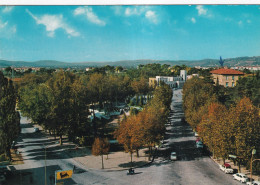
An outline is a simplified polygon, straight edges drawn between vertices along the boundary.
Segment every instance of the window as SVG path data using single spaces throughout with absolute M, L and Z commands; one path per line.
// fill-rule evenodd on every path
M 235 85 L 234 81 L 233 83 L 232 81 L 232 87 L 236 86 Z
M 234 80 L 234 76 L 232 76 L 232 80 Z
M 226 76 L 226 80 L 228 80 L 228 76 Z
M 226 87 L 228 87 L 228 82 L 226 82 Z

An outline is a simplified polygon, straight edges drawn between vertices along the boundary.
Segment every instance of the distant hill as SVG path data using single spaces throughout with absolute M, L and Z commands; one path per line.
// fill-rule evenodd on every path
M 16 61 L 0 60 L 0 67 L 6 67 L 10 66 L 17 67 L 47 67 L 56 68 L 79 67 L 98 67 L 107 65 L 114 66 L 132 67 L 136 67 L 141 64 L 145 65 L 146 64 L 153 63 L 168 64 L 172 66 L 173 65 L 182 65 L 184 64 L 191 67 L 198 66 L 207 67 L 211 67 L 220 66 L 219 61 L 218 59 L 214 59 L 192 60 L 158 60 L 145 59 L 141 60 L 130 60 L 103 62 L 85 62 L 71 63 L 52 60 L 44 60 L 32 62 L 20 61 Z M 255 56 L 253 57 L 244 57 L 230 58 L 224 59 L 224 65 L 227 66 L 253 66 L 260 65 L 260 56 Z

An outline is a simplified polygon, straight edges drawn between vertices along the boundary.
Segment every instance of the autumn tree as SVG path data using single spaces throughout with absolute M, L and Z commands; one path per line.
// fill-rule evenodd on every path
M 109 142 L 107 138 L 106 139 L 102 138 L 95 138 L 95 140 L 92 146 L 92 154 L 96 156 L 101 156 L 102 160 L 102 169 L 104 169 L 103 155 L 107 155 L 109 151 L 110 147 L 110 146 Z
M 209 150 L 213 152 L 213 156 L 222 158 L 225 162 L 226 157 L 227 158 L 231 151 L 230 152 L 231 138 L 231 134 L 230 134 L 232 131 L 230 127 L 228 117 L 229 113 L 226 107 L 223 105 L 219 103 L 212 103 L 208 108 L 208 114 L 203 116 L 203 118 L 201 122 L 198 126 L 198 130 L 199 134 L 203 140 L 204 144 L 208 146 Z
M 5 154 L 8 159 L 11 160 L 11 155 L 10 150 L 12 142 L 17 138 L 20 132 L 20 116 L 18 112 L 16 110 L 16 95 L 12 81 L 5 78 L 2 72 L 0 72 L 0 151 L 4 151 Z
M 195 77 L 191 79 L 186 81 L 183 88 L 183 107 L 185 115 L 185 118 L 190 125 L 191 125 L 193 129 L 195 129 L 202 119 L 203 115 L 207 114 L 208 108 L 208 106 L 212 103 L 217 101 L 217 99 L 214 92 L 214 88 L 212 84 L 208 83 L 207 83 L 202 79 Z
M 118 141 L 118 143 L 123 145 L 125 150 L 125 151 L 130 153 L 131 161 L 131 165 L 132 163 L 132 154 L 136 151 L 142 146 L 143 142 L 143 125 L 137 120 L 136 116 L 132 116 L 128 117 L 120 123 L 119 128 L 114 132 L 115 136 Z
M 237 102 L 237 104 L 231 108 L 230 113 L 229 119 L 230 121 L 230 125 L 232 128 L 232 136 L 233 146 L 232 144 L 233 153 L 237 155 L 242 157 L 244 160 L 249 162 L 250 160 L 252 150 L 255 149 L 258 151 L 260 150 L 260 123 L 259 108 L 255 107 L 250 99 L 246 97 L 244 97 L 244 98 Z

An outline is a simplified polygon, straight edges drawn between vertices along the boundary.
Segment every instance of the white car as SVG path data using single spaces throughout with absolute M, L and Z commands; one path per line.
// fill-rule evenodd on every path
M 196 132 L 194 133 L 195 137 L 199 137 L 199 134 Z
M 244 183 L 248 182 L 249 179 L 248 178 L 245 174 L 241 173 L 237 173 L 233 175 L 233 179 L 236 180 L 240 181 L 240 182 Z
M 245 184 L 250 185 L 260 185 L 260 181 L 255 181 L 251 182 L 248 182 Z
M 34 127 L 34 132 L 39 132 L 39 128 L 38 127 Z
M 203 148 L 203 143 L 201 141 L 197 141 L 199 142 L 196 142 L 196 147 L 199 148 Z
M 225 172 L 227 175 L 228 173 L 231 174 L 233 173 L 233 169 L 231 167 L 228 163 L 223 164 L 225 165 L 219 165 L 220 169 L 221 170 Z
M 170 159 L 173 160 L 177 160 L 177 156 L 176 152 L 171 152 Z

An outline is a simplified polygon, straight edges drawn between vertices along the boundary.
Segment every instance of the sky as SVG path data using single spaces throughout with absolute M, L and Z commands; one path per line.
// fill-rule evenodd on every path
M 209 58 L 213 59 L 238 57 L 245 56 L 260 56 L 260 5 L 173 5 L 135 6 L 131 5 L 125 6 L 100 6 L 0 6 L 0 59 L 16 61 L 56 60 L 65 62 L 112 61 L 145 59 L 162 60 L 197 60 Z

